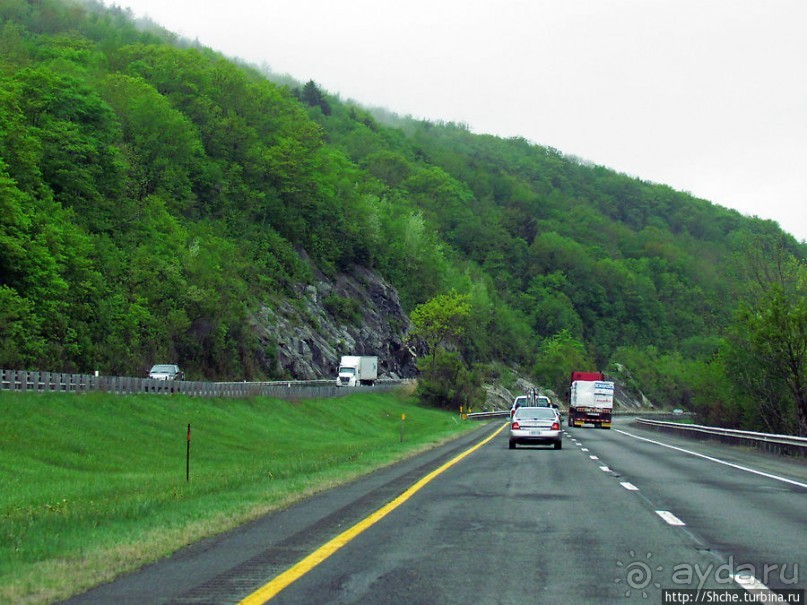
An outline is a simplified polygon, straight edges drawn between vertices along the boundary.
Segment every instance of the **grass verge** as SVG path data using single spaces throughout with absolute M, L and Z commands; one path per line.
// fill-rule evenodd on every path
M 472 427 L 446 412 L 417 406 L 412 398 L 400 393 L 359 394 L 341 398 L 290 402 L 266 398 L 235 399 L 205 399 L 182 396 L 139 396 L 14 393 L 0 392 L 0 480 L 5 488 L 0 493 L 0 603 L 46 603 L 64 599 L 170 553 L 190 543 L 227 530 L 310 495 L 442 442 Z M 191 425 L 190 480 L 186 482 L 187 424 Z M 406 415 L 403 444 L 401 438 L 402 414 Z

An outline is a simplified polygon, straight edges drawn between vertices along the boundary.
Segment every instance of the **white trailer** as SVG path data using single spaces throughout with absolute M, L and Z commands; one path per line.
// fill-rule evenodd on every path
M 593 381 L 577 380 L 571 383 L 568 422 L 569 426 L 582 426 L 586 424 L 593 424 L 602 428 L 611 428 L 611 423 L 614 393 L 614 382 L 598 380 Z
M 354 387 L 360 385 L 373 386 L 378 376 L 378 358 L 375 356 L 342 356 L 336 380 L 336 386 L 347 386 Z

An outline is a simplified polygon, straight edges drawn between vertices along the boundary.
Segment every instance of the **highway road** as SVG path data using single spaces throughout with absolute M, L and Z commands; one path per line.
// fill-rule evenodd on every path
M 807 465 L 728 446 L 692 441 L 646 430 L 620 418 L 612 430 L 567 428 L 562 451 L 540 446 L 508 450 L 504 421 L 496 420 L 450 444 L 302 502 L 218 538 L 189 547 L 166 560 L 68 601 L 71 605 L 107 603 L 260 603 L 272 596 L 271 603 L 426 603 L 589 603 L 662 602 L 663 590 L 740 588 L 805 589 L 807 577 Z M 396 508 L 383 508 L 399 497 Z

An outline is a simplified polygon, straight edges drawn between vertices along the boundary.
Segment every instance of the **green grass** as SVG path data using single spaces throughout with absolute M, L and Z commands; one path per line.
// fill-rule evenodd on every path
M 207 399 L 182 396 L 139 396 L 14 393 L 0 392 L 0 593 L 0 603 L 42 603 L 62 599 L 166 555 L 187 544 L 234 527 L 256 517 L 459 434 L 472 426 L 443 411 L 420 407 L 402 393 L 359 394 L 343 398 L 292 402 L 263 398 L 239 399 Z M 187 424 L 192 424 L 190 482 L 186 481 Z M 401 414 L 406 414 L 404 444 L 400 442 Z

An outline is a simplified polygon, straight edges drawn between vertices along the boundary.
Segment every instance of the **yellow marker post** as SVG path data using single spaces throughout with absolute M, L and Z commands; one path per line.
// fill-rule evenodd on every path
M 400 440 L 402 443 L 404 439 L 404 423 L 406 418 L 406 414 L 401 414 L 401 419 Z

